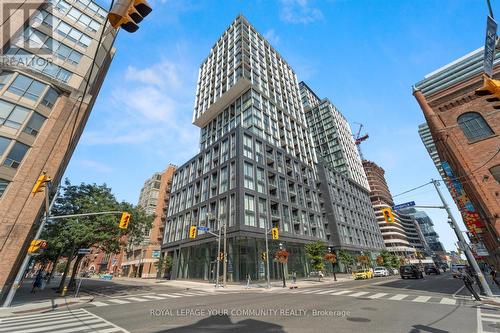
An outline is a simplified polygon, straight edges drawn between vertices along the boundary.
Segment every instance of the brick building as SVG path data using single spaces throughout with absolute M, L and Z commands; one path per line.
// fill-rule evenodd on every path
M 104 28 L 107 12 L 94 2 L 81 0 L 19 1 L 14 0 L 9 2 L 0 1 L 0 15 L 8 19 L 1 24 L 3 38 L 0 42 L 0 261 L 2 265 L 0 272 L 0 298 L 4 297 L 15 276 L 26 253 L 29 243 L 34 236 L 44 208 L 44 194 L 31 195 L 31 190 L 40 174 L 44 171 L 53 178 L 53 190 L 57 187 L 83 130 L 115 52 L 113 45 L 115 33 L 106 34 L 99 47 L 92 76 L 89 78 L 100 35 Z M 84 88 L 89 80 L 88 90 Z
M 498 99 L 492 100 L 492 96 L 479 96 L 475 91 L 483 85 L 483 49 L 481 48 L 445 66 L 426 76 L 424 80 L 416 84 L 413 93 L 422 110 L 428 124 L 451 189 L 451 193 L 461 213 L 472 242 L 480 245 L 484 244 L 489 252 L 485 259 L 499 267 L 500 245 L 499 241 L 500 225 L 500 114 Z M 495 78 L 500 79 L 500 55 L 495 56 Z

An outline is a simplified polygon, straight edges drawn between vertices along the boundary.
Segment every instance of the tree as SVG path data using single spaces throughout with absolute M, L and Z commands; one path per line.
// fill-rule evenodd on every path
M 348 252 L 344 250 L 341 250 L 339 251 L 338 260 L 349 269 L 353 265 L 355 261 L 353 256 Z
M 173 260 L 171 256 L 167 255 L 166 255 L 158 261 L 154 263 L 155 266 L 158 272 L 157 276 L 162 277 L 167 273 L 169 272 L 173 264 Z
M 321 241 L 316 241 L 305 245 L 305 251 L 306 255 L 311 261 L 311 265 L 314 270 L 319 271 L 324 270 L 324 263 L 323 258 L 325 251 L 325 244 Z M 318 280 L 321 280 L 321 276 L 322 275 L 318 274 Z
M 108 253 L 118 253 L 121 245 L 120 240 L 126 236 L 134 242 L 139 242 L 143 239 L 145 230 L 150 230 L 154 217 L 147 215 L 142 208 L 137 207 L 125 202 L 118 203 L 110 188 L 105 185 L 88 184 L 72 185 L 66 178 L 61 194 L 57 199 L 52 212 L 53 216 L 111 211 L 128 211 L 131 215 L 129 227 L 123 230 L 118 227 L 120 215 L 116 214 L 96 215 L 76 218 L 56 219 L 51 221 L 44 232 L 44 237 L 49 243 L 59 247 L 68 259 L 67 264 L 58 290 L 62 291 L 72 260 L 76 257 L 68 286 L 72 286 L 80 263 L 84 255 L 78 254 L 78 248 L 96 248 Z

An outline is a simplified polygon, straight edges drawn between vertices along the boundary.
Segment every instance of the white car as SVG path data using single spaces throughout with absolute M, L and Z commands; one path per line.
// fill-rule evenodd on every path
M 377 277 L 382 277 L 389 276 L 389 271 L 384 267 L 375 267 L 374 272 L 374 276 Z

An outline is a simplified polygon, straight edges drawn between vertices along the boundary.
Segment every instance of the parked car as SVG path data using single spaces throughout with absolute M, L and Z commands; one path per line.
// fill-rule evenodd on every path
M 415 278 L 419 279 L 420 278 L 424 278 L 423 273 L 420 269 L 420 268 L 415 265 L 404 265 L 400 267 L 400 274 L 402 279 L 411 278 Z
M 389 276 L 389 271 L 384 267 L 375 267 L 374 270 L 374 276 L 377 277 L 382 277 Z
M 458 271 L 460 268 L 464 270 L 464 271 L 468 269 L 468 265 L 462 264 L 452 264 L 451 267 L 451 271 L 453 278 L 458 278 L 459 274 L 459 271 Z
M 441 274 L 439 269 L 436 266 L 432 265 L 427 265 L 424 267 L 424 271 L 426 275 L 434 274 L 439 275 Z
M 371 270 L 367 269 L 360 269 L 352 272 L 352 274 L 355 280 L 360 279 L 368 279 L 373 278 L 373 273 Z
M 394 275 L 398 275 L 399 273 L 399 269 L 395 268 L 390 269 L 392 270 L 392 274 Z

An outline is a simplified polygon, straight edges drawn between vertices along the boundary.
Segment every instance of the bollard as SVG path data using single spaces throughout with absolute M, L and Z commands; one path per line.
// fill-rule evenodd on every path
M 66 284 L 63 288 L 61 295 L 61 296 L 65 296 L 67 292 L 67 287 Z

